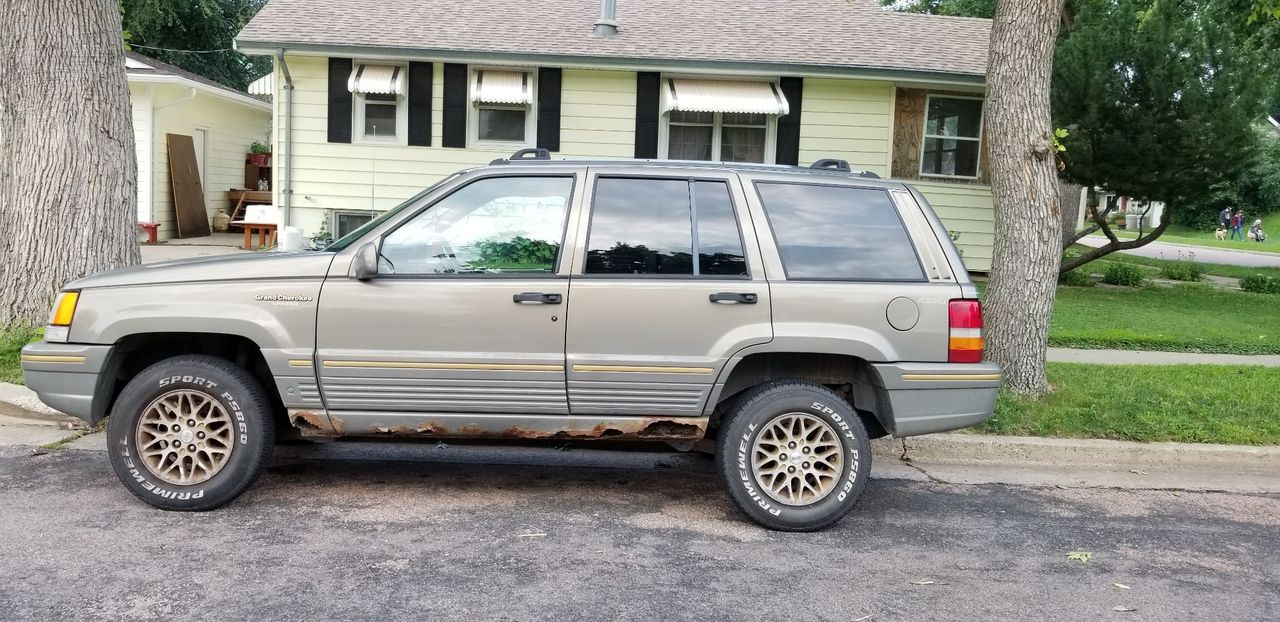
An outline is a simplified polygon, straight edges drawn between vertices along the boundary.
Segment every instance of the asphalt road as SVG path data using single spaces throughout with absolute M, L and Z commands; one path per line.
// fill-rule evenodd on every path
M 1162 242 L 1157 240 L 1139 248 L 1119 252 L 1145 257 L 1169 260 L 1184 260 L 1197 262 L 1252 267 L 1280 267 L 1280 254 L 1261 252 L 1246 252 L 1210 247 L 1195 246 Z M 1108 241 L 1100 236 L 1085 236 L 1078 243 L 1096 247 L 1104 245 Z
M 987 485 L 970 486 L 875 478 L 854 513 L 830 530 L 812 535 L 762 531 L 736 514 L 717 484 L 708 459 L 698 456 L 543 449 L 495 450 L 465 447 L 332 445 L 317 450 L 290 448 L 252 491 L 223 510 L 201 514 L 160 513 L 131 497 L 110 474 L 105 452 L 65 450 L 35 455 L 33 448 L 0 447 L 0 619 L 484 620 L 577 619 L 831 620 L 1280 620 L 1280 496 Z M 1072 550 L 1092 553 L 1087 564 L 1065 558 Z

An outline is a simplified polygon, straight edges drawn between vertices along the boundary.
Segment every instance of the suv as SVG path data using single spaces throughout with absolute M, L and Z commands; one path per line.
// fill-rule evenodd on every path
M 825 528 L 848 512 L 868 481 L 871 437 L 917 435 L 972 426 L 991 416 L 1001 379 L 999 367 L 982 361 L 981 304 L 947 231 L 917 190 L 828 160 L 809 168 L 664 161 L 569 161 L 523 153 L 453 175 L 320 251 L 261 254 L 176 261 L 102 273 L 67 284 L 58 298 L 43 340 L 22 350 L 26 383 L 48 405 L 93 423 L 107 416 L 111 466 L 128 489 L 148 503 L 167 510 L 210 510 L 233 500 L 258 479 L 279 436 L 668 441 L 681 449 L 714 442 L 720 473 L 736 506 L 765 527 L 795 531 Z

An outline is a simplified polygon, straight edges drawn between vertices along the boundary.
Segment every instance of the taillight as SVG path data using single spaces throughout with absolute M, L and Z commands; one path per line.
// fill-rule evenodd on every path
M 982 335 L 983 321 L 981 303 L 976 300 L 951 300 L 949 306 L 949 336 L 948 361 L 952 363 L 979 363 L 983 360 L 984 342 Z

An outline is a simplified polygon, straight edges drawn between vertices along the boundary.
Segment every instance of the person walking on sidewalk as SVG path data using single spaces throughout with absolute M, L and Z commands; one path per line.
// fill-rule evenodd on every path
M 1232 213 L 1230 206 L 1226 206 L 1219 214 L 1219 229 L 1224 230 L 1224 231 L 1230 228 Z
M 1241 241 L 1245 240 L 1243 229 L 1244 216 L 1242 210 L 1237 210 L 1231 222 L 1231 234 L 1230 239 L 1234 241 L 1238 237 Z

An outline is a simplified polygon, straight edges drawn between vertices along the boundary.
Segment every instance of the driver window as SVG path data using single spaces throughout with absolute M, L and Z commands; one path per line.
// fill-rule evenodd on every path
M 380 250 L 380 273 L 406 275 L 534 275 L 554 273 L 564 233 L 564 227 L 573 181 L 573 177 L 493 177 L 479 180 L 452 193 L 386 236 Z

